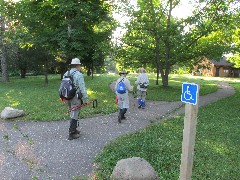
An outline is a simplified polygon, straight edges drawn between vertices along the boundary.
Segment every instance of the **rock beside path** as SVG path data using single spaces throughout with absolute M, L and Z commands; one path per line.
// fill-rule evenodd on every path
M 138 157 L 135 157 L 131 158 L 123 159 L 117 162 L 117 164 L 114 169 L 110 179 L 113 180 L 159 180 L 159 178 L 157 174 L 153 168 L 145 159 Z
M 25 114 L 23 110 L 20 110 L 9 107 L 5 107 L 5 108 L 1 113 L 1 118 L 4 119 L 9 119 L 19 117 L 26 115 Z

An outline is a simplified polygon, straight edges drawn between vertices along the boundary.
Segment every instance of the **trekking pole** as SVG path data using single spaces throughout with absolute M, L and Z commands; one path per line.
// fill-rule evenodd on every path
M 133 93 L 132 93 L 134 98 L 138 97 L 137 96 L 137 88 L 134 87 L 133 89 Z
M 98 105 L 97 99 L 95 99 L 88 102 L 89 103 L 84 103 L 78 106 L 70 108 L 68 111 L 69 114 L 70 112 L 75 110 L 80 109 L 85 106 L 92 104 L 93 104 L 93 108 L 97 107 Z

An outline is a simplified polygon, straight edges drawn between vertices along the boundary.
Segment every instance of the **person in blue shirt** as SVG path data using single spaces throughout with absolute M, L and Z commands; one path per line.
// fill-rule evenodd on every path
M 71 140 L 76 139 L 80 137 L 80 132 L 81 131 L 77 130 L 78 124 L 78 119 L 80 111 L 80 108 L 78 108 L 83 102 L 84 100 L 84 103 L 88 103 L 88 98 L 87 91 L 85 85 L 83 74 L 80 72 L 81 66 L 80 60 L 78 58 L 74 58 L 73 60 L 72 58 L 71 64 L 70 75 L 72 75 L 75 88 L 77 89 L 76 94 L 72 99 L 67 101 L 70 110 L 70 115 L 71 121 L 70 119 L 69 135 L 68 140 Z M 67 76 L 69 72 L 68 71 L 63 75 L 66 76 Z

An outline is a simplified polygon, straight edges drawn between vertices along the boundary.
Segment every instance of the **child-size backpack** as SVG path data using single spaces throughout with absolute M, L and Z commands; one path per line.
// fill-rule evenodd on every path
M 64 76 L 61 82 L 61 84 L 59 90 L 59 95 L 62 100 L 69 100 L 73 98 L 76 94 L 77 89 L 75 87 L 73 81 L 73 76 L 76 72 L 75 70 L 71 75 L 69 70 L 67 76 Z
M 122 79 L 118 84 L 116 91 L 120 94 L 122 94 L 126 93 L 126 87 L 124 83 L 122 81 L 124 80 Z

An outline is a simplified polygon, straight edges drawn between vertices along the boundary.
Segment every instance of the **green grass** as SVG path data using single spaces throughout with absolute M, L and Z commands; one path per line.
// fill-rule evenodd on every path
M 240 115 L 239 110 L 240 88 L 240 84 L 234 83 L 232 84 L 236 89 L 236 94 L 232 96 L 211 104 L 205 106 L 199 109 L 196 140 L 194 161 L 192 179 L 227 179 L 236 180 L 240 179 L 240 155 L 239 151 L 240 147 L 240 140 L 239 136 L 240 132 Z M 158 173 L 161 179 L 178 179 L 179 177 L 181 158 L 182 139 L 183 129 L 183 116 L 180 116 L 161 123 L 149 126 L 141 131 L 120 137 L 106 146 L 102 152 L 97 156 L 96 161 L 99 167 L 98 171 L 96 173 L 99 180 L 109 179 L 110 175 L 118 160 L 133 157 L 141 157 L 147 160 L 154 168 Z
M 16 78 L 12 78 L 10 82 L 6 83 L 1 83 L 0 94 L 0 109 L 4 109 L 4 107 L 11 106 L 11 107 L 24 110 L 28 116 L 21 117 L 20 119 L 27 120 L 35 120 L 42 121 L 70 119 L 67 113 L 67 105 L 60 101 L 58 94 L 58 90 L 60 85 L 60 75 L 49 75 L 49 83 L 47 87 L 44 83 L 44 76 L 36 76 L 28 77 L 25 79 Z M 114 81 L 116 78 L 116 76 L 110 75 L 103 75 L 99 76 L 94 76 L 93 80 L 89 77 L 85 77 L 85 83 L 88 91 L 89 99 L 98 99 L 98 108 L 92 108 L 92 106 L 87 106 L 82 109 L 80 114 L 81 118 L 102 114 L 107 114 L 113 112 L 115 112 L 118 108 L 115 102 L 115 95 L 109 87 L 110 82 Z
M 216 85 L 216 80 L 209 80 L 209 79 L 205 77 L 201 77 L 201 78 L 195 76 L 177 75 L 170 75 L 169 81 L 169 85 L 168 87 L 164 87 L 162 86 L 161 77 L 159 80 L 159 85 L 156 85 L 156 79 L 155 75 L 151 74 L 149 77 L 150 82 L 150 86 L 148 88 L 147 100 L 153 100 L 172 101 L 180 101 L 181 95 L 182 83 L 186 82 L 191 83 L 198 83 L 200 86 L 200 95 L 205 95 L 216 91 L 218 88 Z M 131 82 L 134 84 L 134 81 Z
M 44 76 L 29 76 L 24 79 L 16 78 L 11 78 L 11 81 L 7 83 L 0 83 L 0 110 L 1 110 L 8 106 L 15 108 L 24 110 L 27 115 L 18 119 L 43 121 L 60 120 L 68 119 L 67 108 L 66 104 L 59 101 L 58 90 L 60 83 L 60 75 L 49 75 L 49 82 L 48 86 L 45 86 L 44 81 Z M 98 99 L 98 107 L 94 109 L 90 106 L 83 108 L 80 114 L 81 118 L 91 117 L 96 115 L 107 114 L 117 111 L 118 107 L 115 103 L 115 94 L 110 90 L 109 85 L 112 81 L 116 80 L 119 76 L 115 75 L 109 75 L 106 74 L 102 75 L 95 75 L 93 80 L 89 77 L 85 76 L 85 82 L 89 96 L 89 99 Z M 199 82 L 201 87 L 200 95 L 207 94 L 216 91 L 218 87 L 213 83 L 216 82 L 202 79 L 194 79 L 194 77 L 188 78 L 185 76 L 179 76 L 171 75 L 169 78 L 169 83 L 170 87 L 164 89 L 161 84 L 161 80 L 159 80 L 159 85 L 155 85 L 155 75 L 149 74 L 150 84 L 148 91 L 147 99 L 152 100 L 179 101 L 181 94 L 181 86 L 183 82 Z M 133 86 L 136 78 L 138 74 L 129 74 L 128 76 Z

